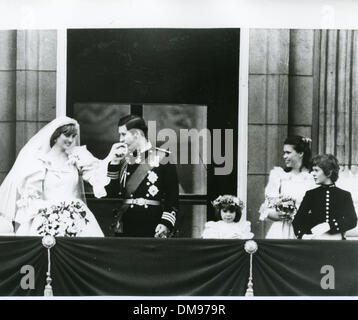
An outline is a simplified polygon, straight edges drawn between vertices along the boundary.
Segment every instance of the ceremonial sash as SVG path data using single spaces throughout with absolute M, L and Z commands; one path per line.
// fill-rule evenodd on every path
M 135 192 L 147 175 L 149 170 L 151 170 L 154 166 L 151 165 L 149 159 L 147 159 L 153 155 L 149 155 L 145 160 L 144 163 L 140 163 L 136 170 L 134 172 L 129 179 L 126 184 L 124 196 L 129 197 Z M 127 211 L 131 204 L 122 203 L 124 204 L 117 210 L 116 217 L 116 221 L 114 225 L 114 233 L 123 233 L 123 225 L 122 220 L 123 214 Z M 158 153 L 155 155 L 159 157 L 158 165 L 161 162 L 165 155 L 165 152 L 160 152 L 158 156 Z

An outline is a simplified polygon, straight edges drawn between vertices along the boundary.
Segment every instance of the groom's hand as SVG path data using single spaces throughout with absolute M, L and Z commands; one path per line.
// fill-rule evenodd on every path
M 114 144 L 113 144 L 107 158 L 112 164 L 119 164 L 119 163 L 124 156 L 128 153 L 128 148 L 126 144 L 124 143 L 116 143 Z
M 168 234 L 169 234 L 169 230 L 166 226 L 162 224 L 158 224 L 155 230 L 155 234 L 154 237 L 157 238 L 167 238 Z

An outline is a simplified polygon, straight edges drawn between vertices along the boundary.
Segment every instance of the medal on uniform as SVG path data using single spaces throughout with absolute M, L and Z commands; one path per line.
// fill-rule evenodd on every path
M 158 179 L 158 175 L 153 171 L 149 171 L 147 178 L 153 185 Z
M 148 191 L 150 195 L 154 197 L 159 191 L 159 189 L 154 185 L 153 185 L 149 187 Z

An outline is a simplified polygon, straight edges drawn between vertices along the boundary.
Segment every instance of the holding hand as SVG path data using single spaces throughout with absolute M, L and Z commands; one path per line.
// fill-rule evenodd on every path
M 268 217 L 272 220 L 275 221 L 279 221 L 286 220 L 287 218 L 287 214 L 283 212 L 277 210 L 273 208 L 269 208 L 268 210 L 267 208 L 268 213 Z
M 329 223 L 325 222 L 323 223 L 321 223 L 312 228 L 311 231 L 314 235 L 318 235 L 318 236 L 323 234 L 324 233 L 328 232 L 330 230 L 330 226 Z
M 303 240 L 310 240 L 314 239 L 315 236 L 312 234 L 304 234 L 302 237 Z
M 155 234 L 154 237 L 157 238 L 167 238 L 168 234 L 169 234 L 169 230 L 168 229 L 165 225 L 161 224 L 158 224 L 155 230 Z
M 289 213 L 283 212 L 272 208 L 268 209 L 270 210 L 268 214 L 269 218 L 274 221 L 291 221 L 292 219 L 292 215 L 288 214 Z
M 119 142 L 112 145 L 111 149 L 107 157 L 107 160 L 113 164 L 118 164 L 123 157 L 128 153 L 128 148 L 127 144 Z

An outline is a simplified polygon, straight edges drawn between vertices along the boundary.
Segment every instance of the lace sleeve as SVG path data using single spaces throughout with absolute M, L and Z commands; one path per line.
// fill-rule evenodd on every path
M 265 189 L 265 200 L 263 204 L 261 206 L 259 210 L 260 216 L 259 220 L 264 220 L 268 217 L 270 210 L 274 210 L 274 209 L 270 207 L 269 201 L 280 196 L 280 188 L 282 176 L 285 173 L 283 169 L 279 167 L 276 167 L 271 170 L 268 183 Z
M 84 180 L 91 184 L 92 188 L 93 188 L 93 192 L 96 198 L 101 198 L 106 196 L 108 194 L 107 193 L 104 187 L 110 183 L 110 179 L 107 175 L 107 164 L 104 160 L 100 160 L 96 159 L 97 160 L 93 162 L 89 168 L 86 168 L 82 170 L 82 176 Z
M 73 163 L 78 169 L 82 174 L 82 179 L 90 183 L 93 189 L 93 192 L 96 198 L 100 198 L 107 195 L 105 188 L 105 186 L 109 184 L 110 179 L 107 175 L 107 162 L 103 160 L 100 160 L 93 156 L 92 153 L 87 150 L 86 146 L 81 146 L 73 148 L 69 156 L 69 161 Z

